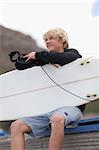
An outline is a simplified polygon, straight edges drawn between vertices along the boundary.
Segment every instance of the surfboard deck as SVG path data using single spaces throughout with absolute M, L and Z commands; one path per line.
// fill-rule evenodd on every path
M 0 75 L 0 119 L 1 121 L 6 120 L 11 120 L 23 117 L 33 116 L 45 113 L 51 111 L 60 107 L 69 106 L 77 106 L 83 104 L 88 103 L 95 100 L 99 98 L 99 60 L 97 59 L 92 59 L 88 62 L 83 59 L 77 59 L 77 60 L 58 68 L 52 65 L 46 65 L 41 67 L 39 66 L 33 67 L 22 71 L 16 70 Z

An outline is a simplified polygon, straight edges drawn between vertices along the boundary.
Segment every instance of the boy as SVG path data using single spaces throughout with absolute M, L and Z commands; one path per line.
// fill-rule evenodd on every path
M 12 143 L 11 141 L 12 150 L 24 150 L 25 148 L 25 140 L 24 133 L 28 133 L 34 137 L 39 137 L 43 135 L 41 134 L 49 128 L 49 124 L 51 124 L 51 133 L 49 143 L 49 150 L 61 150 L 64 142 L 64 126 L 66 126 L 72 122 L 77 123 L 80 119 L 82 116 L 83 110 L 84 112 L 85 105 L 82 105 L 78 107 L 68 107 L 64 106 L 64 107 L 54 110 L 45 114 L 42 114 L 38 116 L 28 117 L 22 118 L 13 122 L 11 125 L 11 127 Z M 39 65 L 41 66 L 47 64 L 52 64 L 57 66 L 59 65 L 61 66 L 71 62 L 77 59 L 82 57 L 77 50 L 73 49 L 69 49 L 68 37 L 65 31 L 57 28 L 58 29 L 52 29 L 45 33 L 43 38 L 44 38 L 45 43 L 48 50 L 49 51 L 37 52 L 32 52 L 26 55 L 27 61 L 31 59 L 36 59 Z

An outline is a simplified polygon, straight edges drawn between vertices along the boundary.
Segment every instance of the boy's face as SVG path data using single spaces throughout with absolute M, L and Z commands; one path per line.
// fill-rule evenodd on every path
M 63 44 L 63 43 L 61 39 L 62 38 L 60 38 L 56 36 L 50 36 L 52 35 L 49 36 L 45 38 L 45 42 L 46 46 L 49 51 L 55 51 L 59 52 L 60 51 L 64 51 Z

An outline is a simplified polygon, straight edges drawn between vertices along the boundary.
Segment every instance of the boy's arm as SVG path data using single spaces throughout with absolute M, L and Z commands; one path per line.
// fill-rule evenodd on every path
M 78 52 L 78 51 L 73 49 L 71 50 L 70 51 L 61 53 L 57 52 L 47 52 L 45 51 L 41 52 L 37 52 L 35 53 L 35 57 L 39 64 L 41 65 L 50 64 L 48 63 L 54 64 L 58 64 L 63 65 L 71 62 L 77 59 L 77 58 L 81 58 L 81 56 Z

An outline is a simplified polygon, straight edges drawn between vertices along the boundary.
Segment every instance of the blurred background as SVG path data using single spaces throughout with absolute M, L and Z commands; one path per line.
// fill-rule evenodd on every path
M 99 58 L 99 46 L 98 42 L 99 38 L 99 1 L 97 0 L 48 0 L 44 1 L 34 0 L 0 0 L 0 74 L 2 74 L 11 70 L 15 69 L 15 68 L 14 64 L 10 62 L 9 57 L 9 53 L 12 51 L 17 50 L 21 52 L 22 53 L 28 53 L 31 51 L 41 51 L 45 49 L 47 49 L 46 48 L 43 41 L 42 36 L 46 31 L 52 28 L 61 28 L 65 30 L 68 34 L 69 38 L 70 47 L 77 49 L 82 55 L 84 57 L 90 57 Z M 85 118 L 88 117 L 95 117 L 99 115 L 99 102 L 98 100 L 88 104 L 87 105 L 85 112 Z M 9 127 L 10 121 L 6 122 L 0 122 L 0 127 L 6 129 Z

